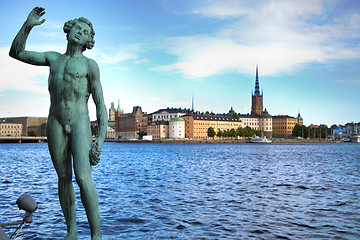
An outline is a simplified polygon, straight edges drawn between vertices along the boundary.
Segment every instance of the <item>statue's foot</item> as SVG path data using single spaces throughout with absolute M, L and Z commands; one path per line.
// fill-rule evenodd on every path
M 64 238 L 63 240 L 78 240 L 78 235 L 77 231 L 73 232 L 68 232 Z
M 91 240 L 101 240 L 102 238 L 101 234 L 100 233 L 98 234 L 94 234 L 91 238 Z

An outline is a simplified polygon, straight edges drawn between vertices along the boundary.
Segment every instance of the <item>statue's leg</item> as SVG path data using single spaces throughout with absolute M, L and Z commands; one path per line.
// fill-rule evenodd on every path
M 47 124 L 47 133 L 48 145 L 53 164 L 57 173 L 58 177 L 58 191 L 60 203 L 66 221 L 67 227 L 67 234 L 65 239 L 78 239 L 76 221 L 75 195 L 72 183 L 72 168 L 70 150 L 69 142 L 69 138 L 64 132 L 63 126 L 53 117 L 49 116 Z
M 71 145 L 73 158 L 74 168 L 75 177 L 80 189 L 81 199 L 85 209 L 87 216 L 91 232 L 91 240 L 101 239 L 100 227 L 99 212 L 99 204 L 98 195 L 92 180 L 91 171 L 91 167 L 89 159 L 89 152 L 91 148 L 92 142 L 92 138 L 91 134 L 90 123 L 82 122 L 80 120 L 76 127 L 74 125 L 72 128 L 72 134 Z

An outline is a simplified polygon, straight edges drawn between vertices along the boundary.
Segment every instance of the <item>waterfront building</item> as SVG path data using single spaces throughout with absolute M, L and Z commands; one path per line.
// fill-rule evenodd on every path
M 340 126 L 332 127 L 331 126 L 332 134 L 332 135 L 337 136 L 345 136 L 346 134 L 346 130 L 347 130 L 345 126 L 344 126 L 338 125 Z
M 47 120 L 47 118 L 45 117 L 8 117 L 6 118 L 0 118 L 0 122 L 16 123 L 21 124 L 22 124 L 22 132 L 23 136 L 27 136 L 29 131 L 36 130 L 34 131 L 39 131 L 41 126 L 41 125 L 46 124 Z
M 355 135 L 360 134 L 360 122 L 356 123 L 353 122 L 345 124 L 346 130 L 346 134 L 353 135 Z
M 23 125 L 19 123 L 1 122 L 0 123 L 0 137 L 5 137 L 9 136 L 14 137 L 19 137 L 23 135 Z
M 272 124 L 273 136 L 276 137 L 283 138 L 290 137 L 292 136 L 292 132 L 296 124 L 298 124 L 298 120 L 297 118 L 286 115 L 279 115 L 277 116 L 273 116 L 272 119 Z
M 118 105 L 116 109 L 114 106 L 114 102 L 111 103 L 111 106 L 109 110 L 108 125 L 109 126 L 115 130 L 115 119 L 121 115 L 123 114 L 123 110 L 121 110 L 120 105 L 120 100 L 118 100 Z
M 153 113 L 149 114 L 151 117 L 152 121 L 171 121 L 169 120 L 175 117 L 180 117 L 187 114 L 191 113 L 192 111 L 188 109 L 174 108 L 167 108 L 165 109 L 161 109 Z
M 167 121 L 152 121 L 154 122 L 149 122 L 146 129 L 147 135 L 151 135 L 153 140 L 159 140 L 168 138 L 169 134 L 169 122 Z
M 255 90 L 252 95 L 252 102 L 251 115 L 261 115 L 263 112 L 263 93 L 260 93 L 260 88 L 258 74 L 258 64 L 256 67 L 256 73 L 255 86 Z
M 123 114 L 119 114 L 115 119 L 115 125 L 116 137 L 123 139 L 133 139 L 138 138 L 137 132 L 142 131 L 146 132 L 148 123 L 148 117 L 145 112 L 142 112 L 142 110 L 140 106 L 134 106 L 133 109 L 132 113 Z
M 115 139 L 116 137 L 116 133 L 114 129 L 112 127 L 108 126 L 107 128 L 106 137 L 108 139 Z
M 242 123 L 240 119 L 232 116 L 226 115 L 222 115 L 200 114 L 188 114 L 181 117 L 185 120 L 185 137 L 195 139 L 208 139 L 207 131 L 211 126 L 215 131 L 215 132 L 234 129 L 235 130 L 240 127 L 242 127 Z
M 255 130 L 259 130 L 259 117 L 257 115 L 243 114 L 238 114 L 239 118 L 240 119 L 242 123 L 242 127 L 244 128 L 248 126 L 253 129 Z
M 183 118 L 179 117 L 174 117 L 170 119 L 169 124 L 169 138 L 172 139 L 184 139 L 185 137 L 185 121 Z
M 259 117 L 259 129 L 262 133 L 262 135 L 267 137 L 270 138 L 273 136 L 272 123 L 272 116 L 267 112 L 266 107 L 265 109 L 261 115 Z

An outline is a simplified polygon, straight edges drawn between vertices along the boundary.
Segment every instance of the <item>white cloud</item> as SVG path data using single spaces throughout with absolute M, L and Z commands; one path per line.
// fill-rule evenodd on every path
M 207 35 L 187 36 L 170 38 L 162 45 L 166 50 L 177 57 L 177 63 L 152 67 L 154 71 L 166 71 L 181 73 L 189 77 L 199 78 L 226 72 L 235 72 L 253 74 L 256 63 L 259 63 L 263 75 L 275 75 L 283 73 L 290 73 L 308 63 L 317 62 L 325 63 L 330 60 L 354 59 L 360 57 L 360 50 L 358 46 L 347 45 L 347 38 L 360 38 L 358 23 L 354 24 L 359 18 L 358 13 L 350 16 L 335 16 L 329 19 L 329 15 L 326 8 L 326 4 L 319 0 L 313 1 L 268 1 L 248 2 L 224 0 L 226 1 L 209 1 L 207 6 L 196 9 L 193 13 L 206 17 L 224 19 L 226 23 L 212 33 Z
M 136 63 L 141 60 L 138 55 L 141 50 L 142 52 L 141 46 L 138 44 L 130 44 L 128 45 L 111 48 L 101 48 L 103 49 L 98 48 L 90 51 L 86 51 L 85 54 L 95 59 L 100 63 L 105 64 L 109 64 L 114 65 L 123 62 L 127 61 L 132 60 Z
M 31 92 L 38 93 L 47 93 L 47 77 L 49 71 L 47 67 L 31 66 L 33 65 L 26 64 L 11 58 L 8 54 L 10 47 L 1 47 L 0 50 L 0 92 L 8 90 L 18 90 Z

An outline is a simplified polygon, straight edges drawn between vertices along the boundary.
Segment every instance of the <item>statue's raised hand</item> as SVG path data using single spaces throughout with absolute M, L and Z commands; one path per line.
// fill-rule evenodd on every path
M 40 20 L 40 19 L 45 13 L 45 9 L 41 7 L 35 7 L 29 14 L 26 22 L 32 26 L 39 25 L 43 24 L 45 21 L 45 19 Z

